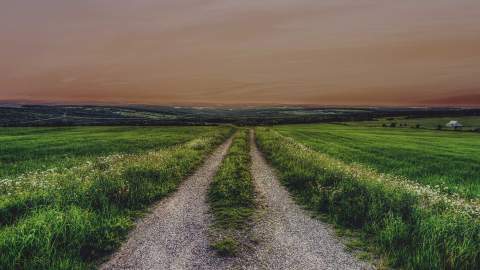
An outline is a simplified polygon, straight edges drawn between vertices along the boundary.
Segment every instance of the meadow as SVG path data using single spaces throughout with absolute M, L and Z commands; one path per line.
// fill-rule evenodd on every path
M 434 164 L 422 164 L 416 155 L 422 156 L 421 151 L 415 146 L 437 140 L 431 133 L 413 133 L 413 137 L 392 130 L 358 128 L 330 125 L 296 125 L 271 128 L 256 128 L 257 144 L 278 172 L 283 183 L 300 203 L 310 210 L 322 214 L 331 222 L 360 233 L 360 237 L 374 253 L 383 254 L 386 264 L 396 267 L 410 269 L 478 269 L 480 265 L 480 204 L 478 200 L 467 200 L 455 193 L 451 194 L 441 189 L 422 184 L 394 174 L 384 174 L 375 169 L 375 162 L 382 164 L 383 168 L 391 170 L 402 163 L 391 166 L 396 160 L 401 161 L 401 155 L 384 156 L 384 153 L 392 153 L 399 149 L 411 150 L 402 166 L 430 166 Z M 426 138 L 409 147 L 408 142 L 415 141 L 418 136 Z M 463 143 L 475 145 L 476 139 L 470 138 Z M 449 157 L 443 160 L 444 165 L 448 167 Z M 365 166 L 351 161 L 361 161 L 370 166 Z M 437 134 L 438 140 L 445 139 L 443 134 Z M 374 153 L 380 156 L 374 161 Z M 452 181 L 459 187 L 461 183 Z M 380 150 L 373 152 L 378 145 Z M 459 137 L 459 143 L 465 138 Z
M 52 168 L 62 169 L 67 168 L 86 161 L 94 157 L 116 153 L 133 154 L 156 148 L 161 148 L 183 143 L 211 130 L 209 127 L 60 127 L 56 128 L 0 128 L 0 179 L 38 170 L 44 170 Z
M 124 127 L 120 128 L 80 128 L 42 129 L 2 129 L 2 142 L 11 141 L 4 148 L 9 150 L 2 160 L 21 163 L 18 170 L 3 169 L 4 177 L 0 183 L 0 269 L 87 269 L 94 268 L 99 259 L 117 248 L 132 226 L 135 219 L 151 204 L 175 190 L 183 178 L 201 164 L 202 160 L 232 133 L 231 127 L 135 128 Z M 66 155 L 72 158 L 68 162 L 64 162 Z M 13 153 L 19 153 L 18 158 Z
M 375 127 L 352 126 L 329 124 L 318 124 L 316 125 L 301 125 L 279 126 L 274 128 L 283 135 L 293 138 L 299 142 L 313 149 L 350 164 L 358 163 L 384 173 L 405 177 L 413 181 L 434 187 L 448 193 L 455 193 L 467 198 L 480 198 L 480 135 L 475 133 L 436 131 L 431 130 Z
M 185 177 L 192 173 L 212 151 L 236 131 L 230 147 L 209 187 L 208 200 L 213 217 L 211 245 L 221 255 L 233 256 L 243 249 L 257 206 L 250 168 L 252 164 L 248 130 L 228 126 L 192 127 L 72 127 L 50 128 L 0 128 L 0 255 L 0 269 L 93 269 L 122 243 L 138 217 L 142 216 L 151 204 L 174 192 Z M 418 128 L 394 128 L 368 125 L 360 122 L 339 124 L 302 124 L 255 128 L 257 144 L 297 202 L 342 228 L 354 230 L 372 253 L 382 254 L 389 265 L 409 269 L 480 269 L 480 152 L 480 135 L 476 133 L 433 130 Z

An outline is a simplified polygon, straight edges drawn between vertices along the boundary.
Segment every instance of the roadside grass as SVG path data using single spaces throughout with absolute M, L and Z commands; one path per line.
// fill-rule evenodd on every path
M 231 134 L 233 128 L 212 128 L 193 139 L 180 145 L 134 154 L 115 154 L 90 160 L 80 165 L 60 171 L 51 170 L 38 174 L 34 173 L 6 186 L 0 196 L 0 219 L 5 223 L 0 229 L 0 269 L 93 269 L 102 257 L 116 249 L 132 227 L 135 219 L 152 203 L 164 197 L 176 189 L 182 179 L 200 165 L 203 159 Z
M 362 240 L 367 241 L 386 257 L 392 266 L 408 269 L 480 269 L 480 204 L 476 201 L 468 201 L 454 195 L 450 196 L 413 182 L 379 173 L 373 170 L 357 165 L 350 165 L 311 149 L 268 128 L 256 128 L 257 144 L 271 163 L 278 171 L 284 184 L 296 198 L 300 202 L 313 211 L 324 213 L 332 223 L 363 232 L 365 236 Z M 361 241 L 351 245 L 357 247 Z
M 447 132 L 419 129 L 360 127 L 326 124 L 315 124 L 311 125 L 295 125 L 277 126 L 273 129 L 313 149 L 350 164 L 358 163 L 372 168 L 382 173 L 386 173 L 404 177 L 422 184 L 435 187 L 445 193 L 450 194 L 454 193 L 466 198 L 475 198 L 480 199 L 480 184 L 479 180 L 480 170 L 480 134 L 461 132 Z
M 208 198 L 214 218 L 214 230 L 218 230 L 215 241 L 212 246 L 220 255 L 227 256 L 234 256 L 242 245 L 241 234 L 246 231 L 251 218 L 255 210 L 255 194 L 253 182 L 250 170 L 251 163 L 248 130 L 241 130 L 235 135 L 231 146 L 209 188 L 208 194 Z
M 13 177 L 35 171 L 43 171 L 53 168 L 59 169 L 68 168 L 87 161 L 95 157 L 108 155 L 116 153 L 131 154 L 136 154 L 152 149 L 163 148 L 187 142 L 204 133 L 212 131 L 216 127 L 133 127 L 67 127 L 45 128 L 0 128 L 0 179 Z

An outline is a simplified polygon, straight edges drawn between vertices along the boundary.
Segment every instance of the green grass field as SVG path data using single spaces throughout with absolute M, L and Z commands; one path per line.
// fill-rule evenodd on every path
M 480 116 L 453 116 L 451 117 L 442 117 L 420 118 L 395 117 L 393 118 L 382 118 L 375 121 L 371 121 L 351 122 L 347 124 L 357 126 L 378 127 L 389 126 L 393 123 L 395 123 L 396 127 L 413 128 L 417 128 L 440 130 L 452 130 L 452 128 L 446 127 L 446 124 L 452 120 L 457 121 L 463 125 L 462 131 L 469 131 L 474 130 L 480 128 Z
M 358 163 L 375 169 L 380 172 L 403 176 L 426 185 L 437 186 L 445 192 L 454 192 L 463 196 L 474 198 L 480 198 L 480 134 L 473 133 L 433 131 L 429 130 L 373 127 L 350 126 L 329 124 L 319 124 L 315 125 L 300 125 L 278 126 L 274 128 L 282 134 L 290 137 L 320 152 L 349 163 Z
M 212 127 L 71 127 L 60 128 L 0 128 L 0 179 L 3 178 L 37 170 L 45 170 L 51 168 L 64 168 L 72 166 L 98 156 L 116 153 L 139 153 L 146 150 L 166 147 L 185 142 L 212 130 Z
M 7 163 L 3 168 L 4 175 L 9 176 L 0 180 L 0 269 L 93 269 L 97 260 L 117 248 L 133 224 L 134 219 L 149 205 L 175 190 L 183 178 L 200 165 L 203 159 L 231 134 L 232 127 L 183 127 L 131 128 L 118 128 L 11 129 L 2 130 L 2 148 L 3 160 Z M 13 171 L 7 169 L 9 163 L 19 163 L 21 169 Z
M 256 142 L 269 161 L 277 170 L 281 180 L 298 202 L 315 212 L 321 213 L 334 223 L 360 232 L 361 239 L 375 247 L 374 251 L 388 258 L 388 264 L 408 269 L 477 269 L 480 265 L 480 133 L 434 130 L 434 121 L 424 128 L 389 128 L 365 123 L 280 125 L 269 128 L 256 128 Z M 93 269 L 108 254 L 118 248 L 137 218 L 148 206 L 175 191 L 182 180 L 199 166 L 207 155 L 234 133 L 236 128 L 226 127 L 76 127 L 54 128 L 0 128 L 0 269 Z M 213 229 L 220 235 L 211 243 L 221 254 L 234 255 L 242 244 L 255 210 L 255 192 L 251 177 L 248 132 L 244 128 L 238 132 L 209 189 L 208 199 L 214 219 Z
M 327 125 L 303 125 L 299 126 L 284 126 L 273 129 L 263 128 L 256 128 L 258 146 L 277 170 L 282 181 L 299 203 L 312 211 L 322 213 L 328 220 L 343 227 L 358 231 L 369 249 L 385 257 L 386 264 L 404 269 L 480 269 L 480 205 L 478 200 L 474 201 L 466 200 L 393 175 L 385 175 L 364 166 L 341 161 L 336 157 L 343 157 L 349 161 L 356 160 L 360 156 L 364 162 L 374 165 L 376 160 L 381 164 L 383 159 L 394 159 L 382 165 L 386 168 L 392 169 L 391 165 L 400 166 L 401 157 L 405 163 L 401 166 L 422 166 L 429 169 L 435 164 L 417 158 L 416 154 L 423 154 L 418 149 L 422 142 L 441 140 L 445 135 L 425 132 L 408 134 L 390 130 L 357 128 Z M 384 152 L 390 152 L 392 148 L 410 152 L 408 156 L 384 156 Z M 382 150 L 374 152 L 369 150 L 378 146 Z M 448 163 L 449 158 L 435 161 Z M 466 140 L 462 136 L 455 143 Z M 378 159 L 373 158 L 374 153 L 378 155 Z M 286 137 L 281 134 L 285 134 L 296 138 Z M 470 145 L 474 139 L 470 138 Z

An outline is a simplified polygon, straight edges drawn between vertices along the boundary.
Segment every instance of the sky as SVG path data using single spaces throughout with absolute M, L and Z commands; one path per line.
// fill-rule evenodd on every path
M 22 100 L 67 103 L 217 104 L 305 104 L 328 105 L 480 105 L 480 1 L 476 0 L 134 0 L 0 0 L 0 100 Z

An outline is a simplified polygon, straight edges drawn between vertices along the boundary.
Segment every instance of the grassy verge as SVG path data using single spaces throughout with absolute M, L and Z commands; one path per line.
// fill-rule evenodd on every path
M 357 165 L 349 165 L 310 149 L 270 129 L 257 128 L 257 143 L 272 164 L 279 172 L 283 182 L 298 200 L 312 210 L 326 214 L 329 220 L 342 226 L 362 231 L 365 237 L 371 243 L 390 260 L 390 265 L 410 269 L 480 269 L 480 204 L 476 201 L 469 201 L 454 195 L 450 196 L 413 182 L 375 172 Z
M 232 144 L 215 177 L 209 189 L 208 198 L 214 217 L 214 229 L 217 231 L 216 240 L 212 245 L 221 255 L 232 256 L 236 254 L 238 249 L 242 248 L 242 240 L 240 239 L 248 226 L 249 221 L 255 210 L 255 206 L 254 187 L 250 170 L 251 164 L 248 131 L 244 130 L 237 132 L 234 138 Z
M 31 175 L 14 183 L 3 183 L 5 193 L 0 198 L 0 220 L 9 220 L 0 230 L 0 269 L 86 269 L 93 268 L 97 260 L 117 247 L 133 225 L 133 221 L 148 205 L 174 191 L 183 178 L 194 170 L 210 152 L 231 134 L 230 128 L 219 128 L 181 145 L 140 154 L 123 155 L 117 154 L 95 159 L 79 166 L 58 172 L 53 170 Z

